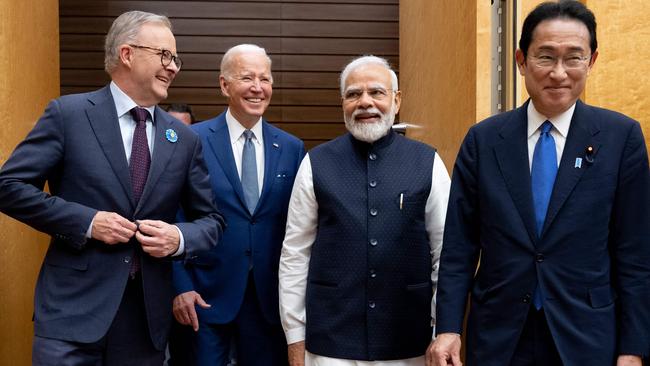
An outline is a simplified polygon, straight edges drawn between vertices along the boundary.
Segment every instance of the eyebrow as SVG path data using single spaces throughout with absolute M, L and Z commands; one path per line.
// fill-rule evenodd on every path
M 538 50 L 543 51 L 555 51 L 559 48 L 557 47 L 546 45 L 541 45 Z M 569 48 L 568 48 L 570 52 L 581 51 L 585 51 L 585 49 L 583 47 L 579 46 L 569 46 Z

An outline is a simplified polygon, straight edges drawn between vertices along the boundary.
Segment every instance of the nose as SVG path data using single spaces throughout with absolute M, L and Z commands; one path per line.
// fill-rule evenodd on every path
M 258 92 L 262 90 L 261 85 L 261 81 L 258 79 L 256 78 L 252 80 L 251 87 L 252 90 Z
M 176 64 L 176 63 L 172 61 L 169 64 L 165 69 L 172 72 L 174 75 L 178 73 L 180 70 L 180 69 Z
M 359 106 L 365 108 L 371 107 L 373 104 L 373 100 L 371 96 L 365 91 L 364 91 L 360 97 L 359 100 Z
M 567 70 L 563 63 L 563 61 L 559 60 L 558 60 L 552 68 L 551 71 L 550 76 L 553 78 L 562 78 L 566 77 L 567 73 Z

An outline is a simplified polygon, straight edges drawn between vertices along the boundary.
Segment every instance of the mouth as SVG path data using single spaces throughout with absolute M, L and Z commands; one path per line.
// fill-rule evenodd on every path
M 259 103 L 263 102 L 263 99 L 261 98 L 244 98 L 247 102 L 256 104 Z
M 155 77 L 157 78 L 157 79 L 166 84 L 168 84 L 172 81 L 170 79 L 164 76 L 161 76 L 159 75 Z
M 374 122 L 380 119 L 382 117 L 378 114 L 376 113 L 359 113 L 354 116 L 355 121 L 363 123 L 367 123 Z

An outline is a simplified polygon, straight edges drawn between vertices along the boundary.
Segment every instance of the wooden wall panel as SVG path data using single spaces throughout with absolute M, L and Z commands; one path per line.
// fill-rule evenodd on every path
M 239 43 L 255 43 L 265 48 L 273 60 L 274 91 L 272 101 L 266 117 L 273 123 L 305 140 L 308 148 L 345 132 L 340 104 L 338 75 L 341 69 L 350 59 L 362 54 L 374 54 L 387 58 L 398 71 L 399 64 L 399 0 L 317 0 L 256 1 L 250 0 L 211 1 L 160 1 L 60 0 L 61 94 L 94 90 L 110 80 L 103 70 L 103 39 L 114 18 L 125 11 L 137 9 L 168 15 L 172 21 L 178 49 L 184 62 L 183 68 L 171 87 L 169 97 L 164 103 L 183 102 L 192 106 L 198 119 L 209 118 L 223 111 L 227 103 L 218 90 L 219 64 L 224 52 L 230 47 Z

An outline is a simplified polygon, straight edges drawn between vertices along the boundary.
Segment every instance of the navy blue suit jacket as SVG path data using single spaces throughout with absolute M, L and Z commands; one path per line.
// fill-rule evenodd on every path
M 172 318 L 173 289 L 171 279 L 171 260 L 157 259 L 142 253 L 139 243 L 134 238 L 127 244 L 109 245 L 84 237 L 97 210 L 115 212 L 128 219 L 157 219 L 173 224 L 179 204 L 185 209 L 190 222 L 177 224 L 184 236 L 186 259 L 214 247 L 219 239 L 223 222 L 215 207 L 199 140 L 192 131 L 156 106 L 155 113 L 155 139 L 149 176 L 140 201 L 136 206 L 131 188 L 129 170 L 113 98 L 108 86 L 94 92 L 64 96 L 51 102 L 34 128 L 18 146 L 0 171 L 0 210 L 52 237 L 36 286 L 35 297 L 35 332 L 38 336 L 86 343 L 98 341 L 107 331 L 116 313 L 126 285 L 133 255 L 140 255 L 144 294 L 149 328 L 153 343 L 160 350 L 165 346 Z M 178 135 L 178 141 L 173 143 L 165 139 L 165 131 L 172 128 Z M 49 186 L 50 195 L 42 190 L 46 181 Z
M 437 333 L 461 331 L 467 296 L 471 292 L 471 303 L 467 329 L 467 365 L 508 365 L 524 325 L 537 281 L 545 294 L 544 309 L 549 326 L 564 365 L 612 365 L 618 354 L 647 354 L 650 328 L 650 178 L 647 153 L 640 125 L 626 116 L 610 111 L 586 105 L 578 100 L 568 134 L 541 237 L 537 238 L 531 187 L 527 142 L 527 104 L 513 111 L 494 116 L 472 127 L 463 142 L 454 169 L 441 260 L 437 299 Z M 475 273 L 480 254 L 480 268 Z M 593 154 L 586 152 L 591 145 Z
M 182 264 L 177 262 L 174 266 L 174 282 L 178 294 L 193 290 L 198 292 L 206 302 L 213 306 L 208 309 L 197 307 L 198 315 L 202 322 L 221 324 L 231 322 L 238 312 L 244 296 L 249 273 L 249 261 L 252 256 L 254 278 L 258 298 L 266 320 L 271 323 L 279 323 L 278 276 L 279 256 L 284 237 L 288 204 L 296 172 L 304 155 L 304 145 L 301 140 L 263 121 L 263 131 L 265 162 L 264 181 L 260 198 L 255 212 L 251 215 L 246 206 L 240 179 L 237 171 L 224 112 L 215 118 L 193 125 L 203 144 L 212 187 L 215 193 L 216 201 L 228 224 L 221 243 L 212 250 Z

